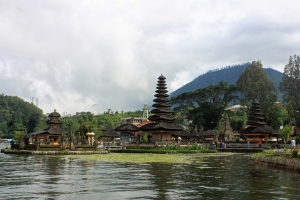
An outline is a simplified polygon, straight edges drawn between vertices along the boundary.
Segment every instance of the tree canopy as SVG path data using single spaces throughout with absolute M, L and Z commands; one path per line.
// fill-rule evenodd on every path
M 236 85 L 232 85 L 228 86 L 227 82 L 221 82 L 216 85 L 212 85 L 204 88 L 199 89 L 193 92 L 187 92 L 171 98 L 170 102 L 173 106 L 175 112 L 181 112 L 187 115 L 189 120 L 192 120 L 193 125 L 198 127 L 202 126 L 205 129 L 212 129 L 216 127 L 217 123 L 220 119 L 224 110 L 229 103 L 237 98 L 237 89 Z
M 9 96 L 2 94 L 0 96 L 0 137 L 10 138 L 14 137 L 14 133 L 18 131 L 27 131 L 27 133 L 32 132 L 37 129 L 39 129 L 43 124 L 39 122 L 42 119 L 47 119 L 44 115 L 42 110 L 33 104 L 25 101 L 18 97 L 14 96 Z
M 299 126 L 300 120 L 299 112 L 300 110 L 300 92 L 299 94 L 300 86 L 300 67 L 299 65 L 300 61 L 300 57 L 296 55 L 292 56 L 294 57 L 290 56 L 289 61 L 289 63 L 285 66 L 283 74 L 282 81 L 280 82 L 279 89 L 282 94 L 283 102 L 286 104 L 289 115 L 296 120 L 296 122 Z
M 246 68 L 244 72 L 240 75 L 236 83 L 237 86 L 241 96 L 239 100 L 246 102 L 250 102 L 256 100 L 258 100 L 261 104 L 265 102 L 269 104 L 270 102 L 273 103 L 277 100 L 277 92 L 273 82 L 269 79 L 265 71 L 263 70 L 262 65 L 260 61 L 253 61 L 251 65 Z
M 124 111 L 118 112 L 113 112 L 110 108 L 108 111 L 101 114 L 95 115 L 93 113 L 89 112 L 78 112 L 74 115 L 64 116 L 61 119 L 62 123 L 61 128 L 67 132 L 68 132 L 68 136 L 71 137 L 70 135 L 77 136 L 80 138 L 84 138 L 87 132 L 94 132 L 95 134 L 95 138 L 98 138 L 101 134 L 103 129 L 107 127 L 115 127 L 121 124 L 122 122 L 122 118 L 131 117 L 142 117 L 142 112 L 140 111 L 134 111 L 122 112 Z
M 239 77 L 236 84 L 240 93 L 240 102 L 244 105 L 249 106 L 251 102 L 256 100 L 259 101 L 266 119 L 270 118 L 275 105 L 274 104 L 277 100 L 277 91 L 275 87 L 273 82 L 269 79 L 266 73 L 263 69 L 260 61 L 253 61 L 251 65 L 247 67 L 243 73 Z

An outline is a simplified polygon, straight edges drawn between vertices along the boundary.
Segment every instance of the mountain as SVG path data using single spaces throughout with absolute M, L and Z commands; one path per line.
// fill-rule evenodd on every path
M 244 72 L 244 71 L 251 63 L 247 62 L 247 63 L 231 66 L 227 66 L 223 68 L 220 69 L 210 70 L 206 73 L 199 76 L 192 81 L 181 87 L 170 94 L 170 97 L 176 96 L 180 94 L 185 92 L 194 91 L 200 88 L 203 88 L 213 84 L 216 84 L 222 81 L 226 82 L 230 85 L 231 84 L 236 84 L 237 79 L 238 79 L 240 74 Z M 272 80 L 278 92 L 279 92 L 278 87 L 282 79 L 282 73 L 278 71 L 271 68 L 264 68 L 270 80 Z M 281 96 L 280 93 L 279 96 Z

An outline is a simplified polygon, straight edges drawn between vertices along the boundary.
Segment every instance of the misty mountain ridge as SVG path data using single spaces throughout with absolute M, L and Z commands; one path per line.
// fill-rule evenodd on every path
M 231 66 L 227 66 L 223 68 L 219 69 L 210 70 L 206 73 L 199 76 L 192 81 L 179 88 L 171 93 L 170 92 L 170 97 L 176 96 L 183 93 L 197 90 L 197 89 L 206 87 L 210 85 L 217 84 L 222 81 L 226 82 L 230 85 L 232 84 L 236 84 L 240 74 L 244 72 L 247 67 L 251 65 L 251 64 L 252 63 L 248 62 L 247 63 L 239 64 Z M 263 68 L 266 72 L 269 79 L 273 81 L 276 88 L 279 94 L 280 97 L 279 88 L 278 90 L 279 84 L 282 79 L 282 73 L 278 71 L 271 68 Z

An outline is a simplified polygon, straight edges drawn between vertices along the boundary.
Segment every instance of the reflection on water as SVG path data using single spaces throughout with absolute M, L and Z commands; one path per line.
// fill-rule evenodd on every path
M 136 164 L 134 163 L 111 163 L 101 161 L 69 158 L 65 156 L 40 156 L 12 155 L 0 154 L 0 199 L 120 199 L 238 199 L 297 199 L 300 194 L 300 190 L 298 186 L 300 177 L 298 173 L 249 164 L 249 156 L 246 154 L 236 154 L 228 156 L 208 157 L 204 157 L 201 155 L 189 155 L 193 160 L 193 164 L 175 164 L 153 163 Z

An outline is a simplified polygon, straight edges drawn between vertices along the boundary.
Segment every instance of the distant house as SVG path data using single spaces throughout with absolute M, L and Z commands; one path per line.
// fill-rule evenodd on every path
M 231 107 L 224 109 L 227 110 L 236 111 L 243 108 L 247 108 L 244 106 L 239 105 L 235 105 Z
M 143 117 L 128 117 L 126 118 L 121 118 L 122 122 L 122 124 L 132 124 L 136 126 L 142 123 L 143 122 L 148 121 L 148 119 Z

